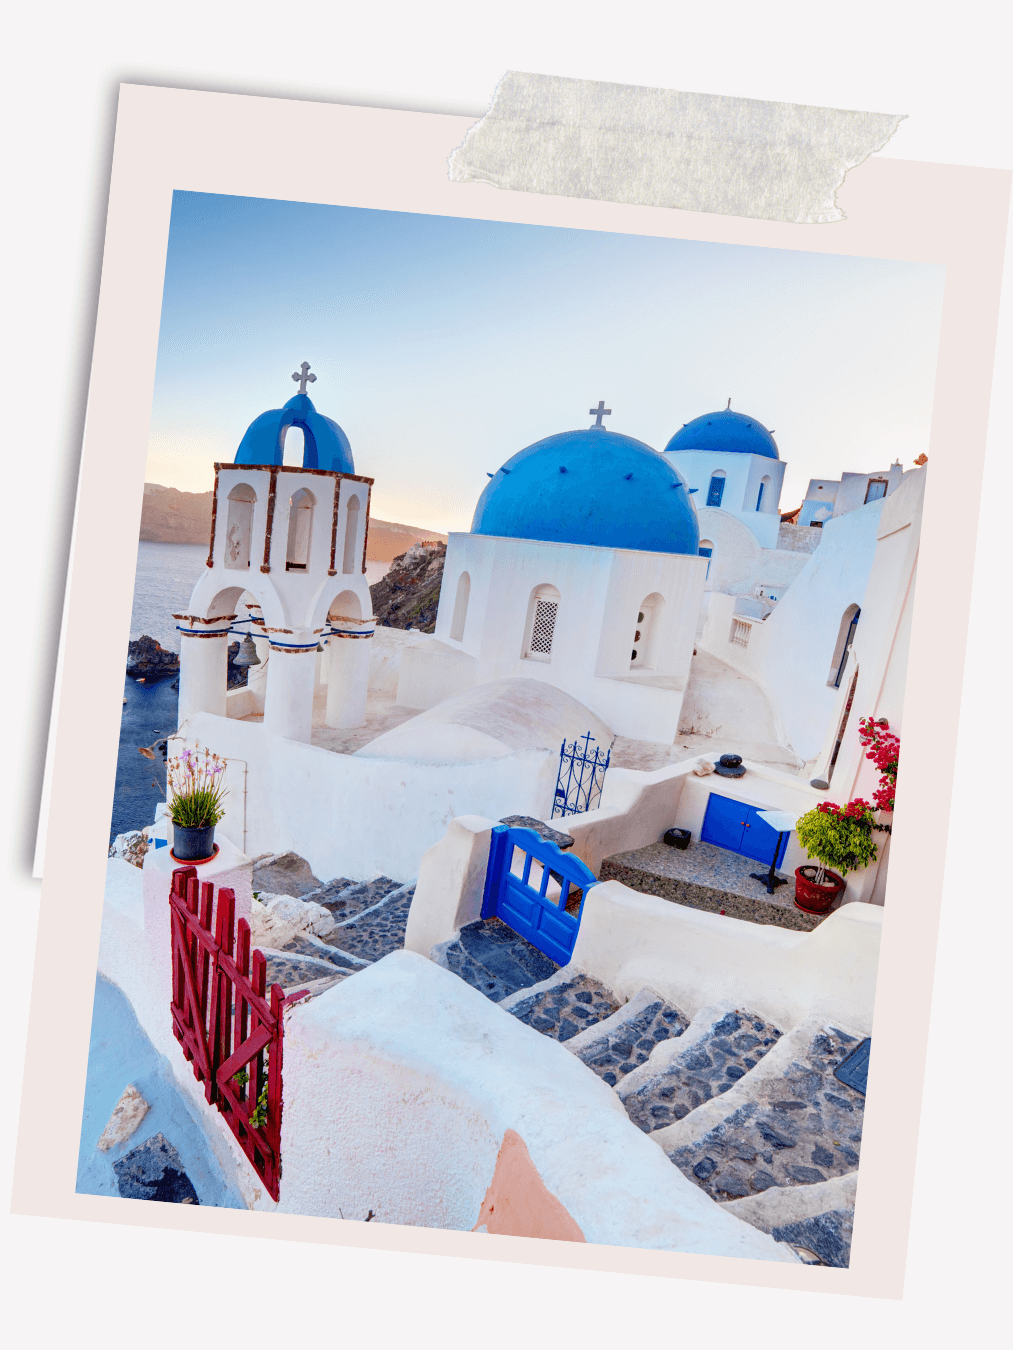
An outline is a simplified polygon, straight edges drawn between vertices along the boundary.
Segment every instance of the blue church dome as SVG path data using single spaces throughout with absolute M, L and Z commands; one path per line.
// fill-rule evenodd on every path
M 699 538 L 696 516 L 685 481 L 669 460 L 639 440 L 599 427 L 559 433 L 530 445 L 509 459 L 486 486 L 477 504 L 472 525 L 473 534 L 645 551 L 697 555 Z
M 702 415 L 686 424 L 671 438 L 665 448 L 665 453 L 687 450 L 697 450 L 751 454 L 779 460 L 778 450 L 772 434 L 756 418 L 728 409 Z
M 235 464 L 282 466 L 285 433 L 294 426 L 302 430 L 304 441 L 303 468 L 316 468 L 351 474 L 355 472 L 350 443 L 344 431 L 335 421 L 318 413 L 309 397 L 300 391 L 281 408 L 264 412 L 251 423 L 243 437 L 235 457 Z

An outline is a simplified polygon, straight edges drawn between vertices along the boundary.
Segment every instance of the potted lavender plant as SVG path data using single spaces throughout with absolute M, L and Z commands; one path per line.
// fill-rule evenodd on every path
M 215 854 L 214 835 L 215 826 L 224 814 L 222 801 L 226 793 L 223 780 L 225 769 L 224 761 L 205 747 L 202 754 L 198 743 L 193 750 L 186 749 L 180 756 L 170 759 L 167 764 L 168 809 L 173 826 L 173 841 L 172 856 L 179 862 L 197 862 L 209 860 Z

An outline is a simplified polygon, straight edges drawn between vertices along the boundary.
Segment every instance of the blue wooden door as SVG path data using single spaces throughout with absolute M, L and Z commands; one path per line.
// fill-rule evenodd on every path
M 772 859 L 778 837 L 777 833 L 758 816 L 759 808 L 716 793 L 710 793 L 701 833 L 701 840 L 768 864 Z M 787 845 L 787 835 L 782 841 L 775 866 L 781 864 Z
M 531 830 L 498 825 L 493 828 L 482 912 L 482 918 L 497 917 L 560 966 L 569 962 L 579 929 L 580 918 L 588 891 L 598 880 L 579 858 L 566 854 Z M 575 915 L 565 912 L 570 891 L 575 888 L 582 892 L 579 910 Z M 549 896 L 550 881 L 559 878 L 560 894 Z M 533 884 L 531 875 L 535 862 L 539 864 Z

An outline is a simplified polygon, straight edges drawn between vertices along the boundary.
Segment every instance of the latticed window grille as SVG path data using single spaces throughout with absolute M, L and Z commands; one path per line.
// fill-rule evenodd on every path
M 551 653 L 554 629 L 558 606 L 557 601 L 538 599 L 536 603 L 530 643 L 530 653 L 538 655 L 547 655 Z

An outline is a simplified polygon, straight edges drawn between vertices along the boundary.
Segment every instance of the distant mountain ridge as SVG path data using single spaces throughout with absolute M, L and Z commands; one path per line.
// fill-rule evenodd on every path
M 145 483 L 139 536 L 140 540 L 152 542 L 207 545 L 210 537 L 213 492 L 191 493 L 151 483 Z M 400 523 L 386 522 L 371 516 L 367 545 L 367 561 L 389 562 L 406 551 L 413 543 L 429 540 L 447 541 L 447 535 Z

